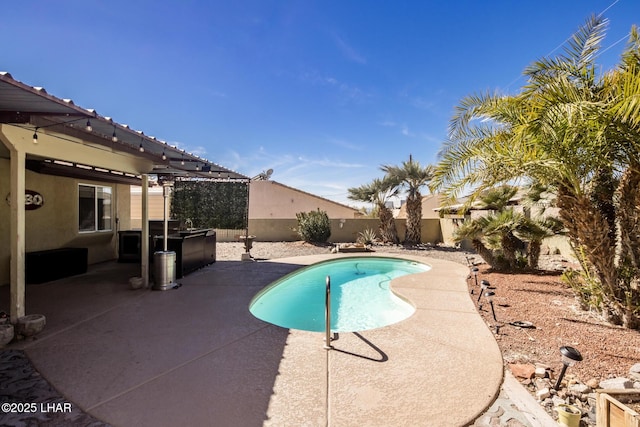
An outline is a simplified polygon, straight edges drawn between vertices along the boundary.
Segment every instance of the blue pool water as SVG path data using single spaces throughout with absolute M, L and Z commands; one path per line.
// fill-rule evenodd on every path
M 376 257 L 353 257 L 323 262 L 300 269 L 274 282 L 257 294 L 250 303 L 250 312 L 256 317 L 267 322 L 286 328 L 321 332 L 325 330 L 325 307 L 326 275 L 331 277 L 331 331 L 336 332 L 352 332 L 377 328 L 398 322 L 411 316 L 416 310 L 410 303 L 393 293 L 389 287 L 389 281 L 400 276 L 428 271 L 430 267 L 424 264 L 400 259 Z

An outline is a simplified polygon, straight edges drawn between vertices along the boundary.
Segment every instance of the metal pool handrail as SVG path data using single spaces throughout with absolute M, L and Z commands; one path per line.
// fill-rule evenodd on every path
M 331 345 L 331 322 L 330 317 L 331 313 L 330 304 L 331 289 L 330 280 L 330 276 L 326 276 L 326 281 L 325 304 L 325 342 L 324 349 L 329 350 L 333 348 Z

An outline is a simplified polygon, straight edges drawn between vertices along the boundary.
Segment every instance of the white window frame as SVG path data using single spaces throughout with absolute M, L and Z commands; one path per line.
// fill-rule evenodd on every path
M 77 227 L 80 234 L 113 232 L 113 198 L 114 192 L 112 186 L 91 184 L 82 183 L 78 183 L 78 190 L 77 197 L 78 205 L 77 212 L 78 216 Z M 81 228 L 80 209 L 81 202 L 80 201 L 81 187 L 90 187 L 94 189 L 93 199 L 93 225 L 92 229 L 85 229 Z M 98 217 L 99 208 L 98 204 L 101 199 L 98 198 L 98 190 L 103 189 L 103 193 L 107 193 L 110 195 L 109 200 L 109 206 L 108 211 L 104 211 L 104 215 L 108 216 L 109 220 L 109 228 L 99 229 L 101 221 Z

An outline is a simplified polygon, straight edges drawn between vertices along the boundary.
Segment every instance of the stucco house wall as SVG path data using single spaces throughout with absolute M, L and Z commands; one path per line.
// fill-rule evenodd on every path
M 27 252 L 66 247 L 88 247 L 88 260 L 89 264 L 115 259 L 117 255 L 117 228 L 127 227 L 130 223 L 130 208 L 129 185 L 119 184 L 109 184 L 101 182 L 41 174 L 27 170 L 25 174 L 25 183 L 26 189 L 35 191 L 44 197 L 44 203 L 40 208 L 26 211 L 25 251 Z M 112 188 L 112 230 L 89 233 L 79 233 L 78 228 L 78 187 L 80 183 L 109 186 Z M 6 199 L 10 191 L 9 184 L 9 174 L 10 164 L 9 160 L 0 158 L 0 195 L 3 199 L 0 203 L 0 262 L 0 285 L 9 283 L 10 267 L 10 206 Z

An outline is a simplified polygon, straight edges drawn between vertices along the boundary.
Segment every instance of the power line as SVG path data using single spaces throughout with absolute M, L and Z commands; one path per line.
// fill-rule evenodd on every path
M 562 42 L 548 53 L 545 57 L 549 57 L 556 51 L 565 45 L 573 36 L 572 34 Z M 598 56 L 604 53 L 608 50 L 615 46 L 628 37 L 630 33 L 628 33 L 617 41 L 603 50 L 598 53 Z M 597 15 L 597 17 L 601 17 L 606 12 L 618 3 L 621 0 L 615 0 L 613 2 Z M 519 75 L 504 88 L 507 89 L 523 77 L 522 75 Z

